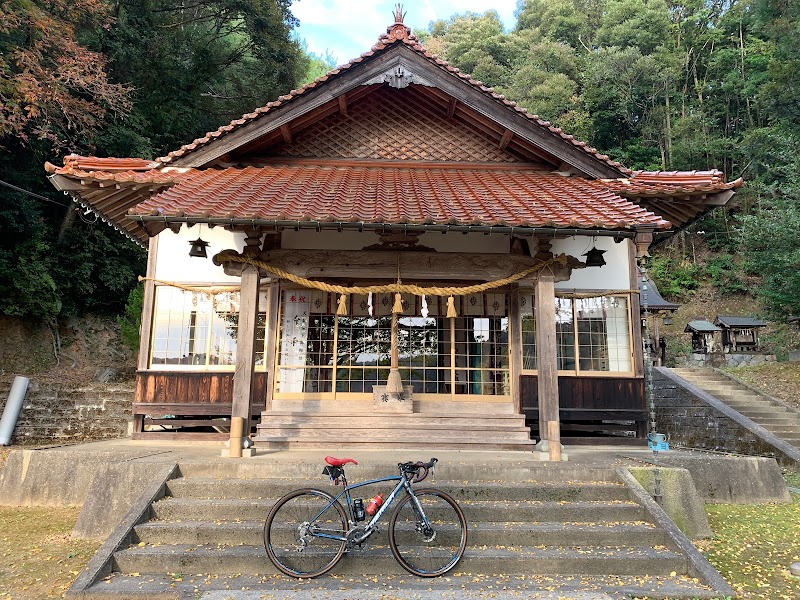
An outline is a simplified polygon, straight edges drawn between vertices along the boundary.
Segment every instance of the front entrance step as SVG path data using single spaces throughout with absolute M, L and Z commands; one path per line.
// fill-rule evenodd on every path
M 505 519 L 539 522 L 564 521 L 587 523 L 602 521 L 640 521 L 646 518 L 643 508 L 635 502 L 629 501 L 596 502 L 590 501 L 564 502 L 507 501 L 500 508 L 496 501 L 465 502 L 462 508 L 468 521 L 501 522 Z M 155 503 L 151 510 L 154 519 L 164 521 L 203 520 L 212 521 L 263 521 L 277 499 L 253 499 L 244 501 L 232 499 L 193 499 L 172 499 Z
M 614 547 L 590 548 L 586 546 L 574 547 L 470 547 L 457 568 L 459 572 L 551 574 L 609 574 L 634 576 L 643 573 L 660 576 L 686 572 L 687 567 L 686 558 L 679 553 L 660 548 L 644 547 Z M 250 575 L 273 574 L 278 572 L 267 558 L 263 547 L 240 545 L 175 545 L 152 547 L 132 547 L 115 554 L 115 562 L 122 573 L 163 574 L 165 564 L 170 564 L 171 572 L 190 573 L 246 574 Z M 338 575 L 397 575 L 406 573 L 394 559 L 385 541 L 378 539 L 373 546 L 351 552 L 338 563 L 333 572 Z
M 711 598 L 713 590 L 697 581 L 692 555 L 681 550 L 687 543 L 662 523 L 635 488 L 609 467 L 550 465 L 508 459 L 505 463 L 474 464 L 474 460 L 441 465 L 438 474 L 448 479 L 436 481 L 431 477 L 418 487 L 435 487 L 450 493 L 459 501 L 469 525 L 468 547 L 461 563 L 444 578 L 422 581 L 404 572 L 393 558 L 388 543 L 388 515 L 381 528 L 362 548 L 351 552 L 328 575 L 308 583 L 297 597 L 312 589 L 352 590 L 351 598 L 363 598 L 383 582 L 395 582 L 394 591 L 446 589 L 451 583 L 458 595 L 474 584 L 491 581 L 492 589 L 500 578 L 524 592 L 537 589 L 536 577 L 553 589 L 557 578 L 592 586 L 593 582 L 614 581 L 608 587 L 618 594 L 622 585 L 633 597 L 669 590 L 672 598 Z M 268 512 L 282 494 L 294 489 L 310 486 L 337 494 L 343 488 L 331 485 L 321 473 L 322 461 L 308 464 L 302 460 L 288 468 L 303 475 L 295 479 L 264 477 L 264 472 L 286 474 L 287 466 L 267 461 L 218 464 L 188 462 L 179 466 L 182 477 L 166 482 L 163 498 L 150 503 L 147 520 L 134 526 L 121 547 L 111 556 L 112 573 L 88 588 L 85 598 L 146 597 L 195 597 L 210 590 L 239 589 L 252 584 L 254 590 L 273 592 L 295 585 L 294 580 L 277 575 L 263 548 L 263 525 Z M 353 482 L 396 472 L 396 463 L 373 461 L 347 469 Z M 357 490 L 365 499 L 391 485 L 384 483 Z M 232 471 L 245 478 L 229 478 Z M 366 584 L 347 586 L 363 579 Z
M 477 546 L 491 546 L 500 543 L 505 546 L 531 546 L 548 545 L 557 540 L 558 545 L 575 546 L 613 546 L 624 536 L 628 543 L 646 547 L 665 546 L 670 542 L 664 531 L 645 521 L 632 521 L 628 523 L 576 523 L 526 522 L 474 522 L 469 531 L 469 542 Z M 133 541 L 154 547 L 165 545 L 199 546 L 204 545 L 240 545 L 260 547 L 263 542 L 263 520 L 224 524 L 205 521 L 162 522 L 154 521 L 135 526 Z
M 424 483 L 446 492 L 461 502 L 496 500 L 511 501 L 543 501 L 560 502 L 584 500 L 599 501 L 627 501 L 631 498 L 628 489 L 623 485 L 613 482 L 593 481 L 577 483 L 555 482 L 536 482 L 536 484 L 516 482 L 482 482 L 479 486 L 451 481 L 429 481 Z M 341 487 L 332 486 L 319 478 L 312 480 L 266 479 L 229 480 L 202 477 L 174 479 L 167 484 L 168 503 L 180 499 L 277 499 L 294 489 L 310 487 L 324 490 L 336 495 L 341 491 Z M 375 488 L 367 487 L 361 488 L 359 493 L 366 495 L 379 491 L 377 484 Z
M 414 399 L 412 414 L 417 415 L 423 415 L 427 414 L 457 416 L 474 414 L 489 415 L 506 415 L 519 416 L 516 404 L 509 399 L 501 401 L 461 401 L 439 400 L 422 400 Z M 302 413 L 310 415 L 318 413 L 346 415 L 375 413 L 372 400 L 316 400 L 312 399 L 298 400 L 274 399 L 269 412 L 282 413 Z
M 264 412 L 253 439 L 257 447 L 270 449 L 301 448 L 429 448 L 432 440 L 436 440 L 437 447 L 449 449 L 495 449 L 531 451 L 535 443 L 530 437 L 530 428 L 525 425 L 524 416 L 516 414 L 442 413 L 376 414 L 369 405 L 359 412 L 354 409 L 347 413 L 292 412 L 273 410 Z M 484 411 L 488 404 L 482 404 Z
M 398 575 L 364 576 L 358 575 L 346 576 L 330 574 L 311 581 L 293 579 L 278 575 L 251 576 L 236 574 L 231 576 L 175 573 L 166 575 L 132 576 L 115 573 L 103 581 L 102 600 L 113 598 L 197 598 L 207 591 L 215 600 L 234 597 L 243 600 L 261 600 L 266 597 L 278 600 L 388 600 L 418 600 L 422 598 L 443 598 L 465 600 L 482 600 L 488 597 L 499 600 L 575 598 L 580 600 L 621 598 L 720 599 L 718 592 L 688 576 L 619 576 L 506 574 L 502 573 L 485 574 L 481 573 L 455 574 L 433 579 L 414 578 L 405 573 Z

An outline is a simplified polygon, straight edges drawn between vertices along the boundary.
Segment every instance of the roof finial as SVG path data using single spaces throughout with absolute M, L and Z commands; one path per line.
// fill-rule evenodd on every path
M 381 37 L 381 42 L 393 42 L 399 40 L 406 40 L 414 43 L 418 42 L 417 38 L 413 36 L 409 27 L 404 24 L 404 19 L 406 14 L 403 10 L 403 5 L 397 2 L 393 16 L 394 16 L 394 23 L 387 28 L 387 34 Z

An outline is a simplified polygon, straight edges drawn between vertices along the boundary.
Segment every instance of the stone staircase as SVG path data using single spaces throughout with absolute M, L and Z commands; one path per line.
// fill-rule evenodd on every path
M 800 412 L 771 397 L 761 394 L 752 388 L 718 371 L 709 369 L 699 369 L 675 368 L 673 372 L 693 385 L 705 391 L 741 414 L 795 447 L 800 448 Z
M 517 469 L 525 480 L 499 481 L 497 467 L 460 465 L 450 469 L 444 464 L 439 473 L 447 472 L 448 479 L 420 484 L 445 490 L 459 501 L 469 524 L 468 548 L 462 560 L 447 577 L 421 581 L 403 571 L 390 552 L 386 527 L 369 539 L 365 547 L 348 553 L 329 574 L 312 581 L 320 589 L 342 590 L 401 583 L 406 590 L 424 584 L 424 589 L 471 589 L 490 579 L 503 578 L 510 590 L 525 590 L 558 586 L 559 577 L 568 585 L 603 587 L 640 596 L 668 592 L 671 598 L 710 598 L 731 592 L 723 586 L 700 583 L 696 565 L 680 543 L 613 468 L 563 467 Z M 260 478 L 222 478 L 220 469 L 198 463 L 180 465 L 180 477 L 166 481 L 161 498 L 151 503 L 144 520 L 134 526 L 121 544 L 111 544 L 110 567 L 93 580 L 81 575 L 67 596 L 86 598 L 201 597 L 205 591 L 232 589 L 274 590 L 298 585 L 297 581 L 279 575 L 266 556 L 262 539 L 264 518 L 279 497 L 293 488 L 311 486 L 338 493 L 324 476 L 305 472 L 292 479 L 279 477 L 263 464 Z M 391 474 L 397 465 L 358 466 L 358 480 Z M 364 489 L 363 496 L 386 490 L 387 483 Z M 79 590 L 80 581 L 91 583 Z
M 530 427 L 525 426 L 525 415 L 517 414 L 511 402 L 466 402 L 414 401 L 412 413 L 382 413 L 374 410 L 372 402 L 351 402 L 321 401 L 317 402 L 277 401 L 271 410 L 263 412 L 254 440 L 256 447 L 269 450 L 300 448 L 407 449 L 424 449 L 430 447 L 431 440 L 435 439 L 437 448 L 448 450 L 501 450 L 531 451 L 536 442 L 531 439 Z

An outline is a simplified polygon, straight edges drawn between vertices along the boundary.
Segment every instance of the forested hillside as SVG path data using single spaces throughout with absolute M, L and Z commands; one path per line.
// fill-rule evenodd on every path
M 800 135 L 800 3 L 796 0 L 683 0 L 519 0 L 516 27 L 505 31 L 496 13 L 456 15 L 417 33 L 431 51 L 631 168 L 652 170 L 721 169 L 730 180 L 742 176 L 747 182 L 729 206 L 692 225 L 686 234 L 658 249 L 650 267 L 666 295 L 691 303 L 693 287 L 708 293 L 757 298 L 754 308 L 778 321 L 800 312 L 800 159 L 796 150 Z M 55 330 L 59 319 L 87 313 L 120 314 L 143 266 L 144 253 L 105 224 L 76 210 L 45 181 L 42 164 L 69 153 L 155 158 L 321 74 L 324 61 L 308 55 L 292 34 L 296 24 L 289 0 L 203 0 L 192 2 L 125 0 L 0 0 L 0 314 L 44 321 Z

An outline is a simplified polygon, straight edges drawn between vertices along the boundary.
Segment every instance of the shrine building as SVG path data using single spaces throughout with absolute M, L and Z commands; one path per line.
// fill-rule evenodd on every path
M 647 421 L 638 262 L 646 259 L 650 245 L 675 233 L 709 209 L 726 204 L 743 181 L 726 182 L 719 171 L 633 172 L 427 52 L 398 15 L 370 52 L 157 160 L 66 156 L 63 166 L 45 165 L 54 186 L 149 250 L 133 413 L 135 439 L 225 439 L 233 416 L 244 418 L 257 448 L 320 447 L 460 448 L 530 450 L 536 442 L 645 444 Z

